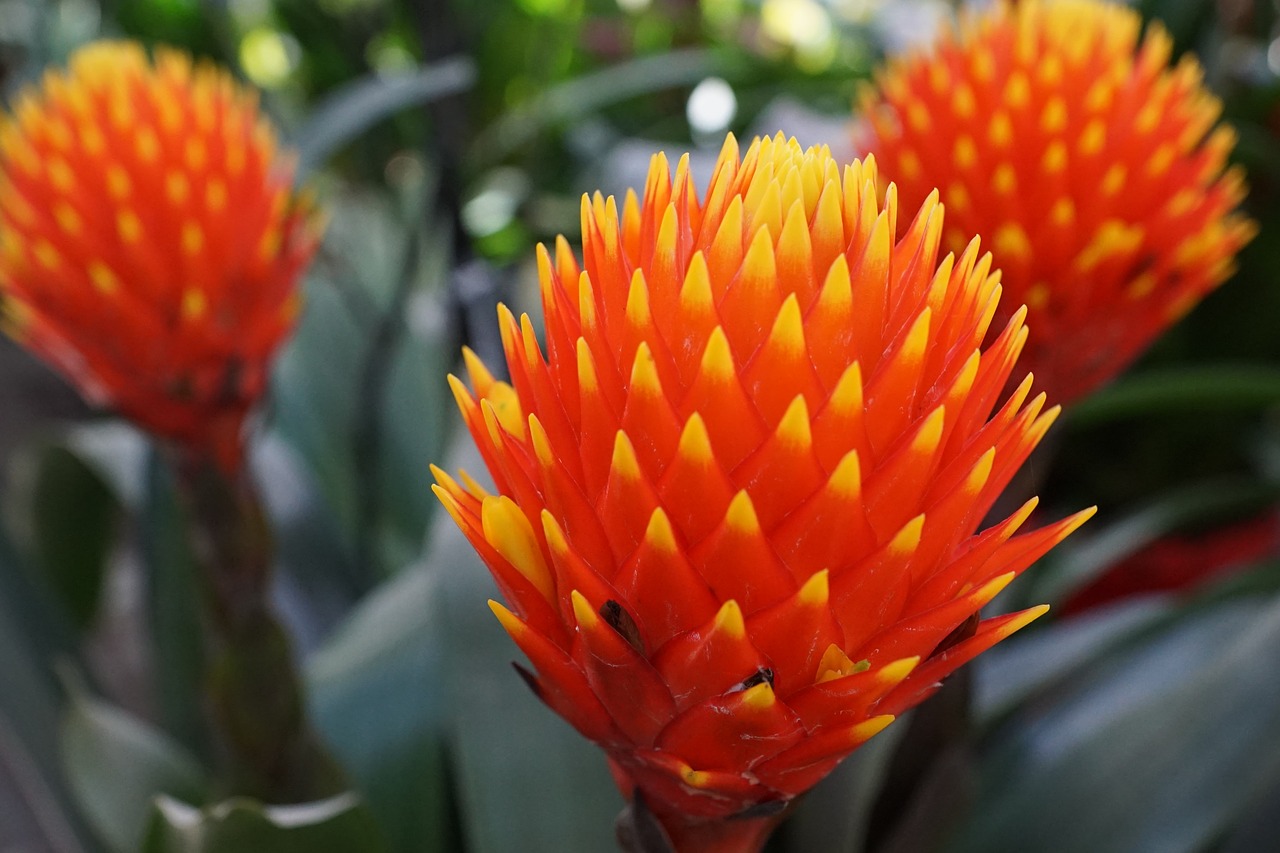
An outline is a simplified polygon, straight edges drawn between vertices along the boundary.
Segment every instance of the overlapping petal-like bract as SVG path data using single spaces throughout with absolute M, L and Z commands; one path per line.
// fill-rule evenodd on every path
M 780 137 L 754 142 L 743 158 L 730 137 L 702 203 L 683 158 L 673 178 L 661 154 L 654 159 L 641 203 L 629 193 L 620 217 L 612 198 L 583 201 L 584 264 L 580 267 L 565 241 L 539 255 L 547 353 L 544 359 L 531 322 L 500 312 L 511 385 L 498 381 L 468 352 L 472 392 L 452 381 L 463 416 L 497 484 L 497 495 L 435 468 L 438 495 L 489 566 L 510 607 L 492 607 L 537 671 L 527 677 L 542 700 L 607 751 L 624 793 L 638 788 L 658 816 L 712 820 L 801 794 L 901 711 L 925 698 L 948 673 L 1039 615 L 1040 608 L 977 622 L 977 613 L 1018 573 L 1083 521 L 1084 514 L 1017 536 L 1035 501 L 978 535 L 974 531 L 1057 413 L 1029 396 L 1031 377 L 999 401 L 1027 333 L 1020 311 L 984 352 L 982 348 L 1001 290 L 975 239 L 958 258 L 937 259 L 943 208 L 931 197 L 895 243 L 899 210 L 893 188 L 878 205 L 873 161 L 839 168 L 825 149 L 805 151 Z
M 944 245 L 958 250 L 975 233 L 990 241 L 1007 290 L 1006 311 L 1025 303 L 1035 332 L 1024 361 L 1054 400 L 1066 404 L 1108 381 L 1233 271 L 1235 255 L 1256 231 L 1252 222 L 1234 211 L 1246 192 L 1241 170 L 1225 166 L 1236 137 L 1228 126 L 1215 127 L 1222 105 L 1202 84 L 1202 69 L 1190 55 L 1170 69 L 1171 39 L 1157 23 L 1142 36 L 1138 12 L 1098 0 L 1023 0 L 1014 7 L 1003 1 L 967 20 L 932 46 L 891 61 L 861 103 L 867 129 L 860 147 L 874 153 L 906 205 L 918 205 L 938 186 L 949 213 Z
M 19 95 L 13 116 L 0 127 L 0 291 L 7 331 L 69 378 L 92 401 L 115 408 L 149 430 L 214 454 L 226 466 L 238 462 L 242 420 L 264 389 L 270 357 L 294 323 L 298 311 L 297 278 L 316 247 L 318 232 L 311 206 L 294 195 L 291 168 L 277 159 L 274 132 L 259 114 L 255 95 L 235 84 L 225 71 L 201 65 L 175 50 L 157 49 L 153 64 L 139 44 L 101 41 L 77 51 L 65 72 L 48 71 L 40 85 Z

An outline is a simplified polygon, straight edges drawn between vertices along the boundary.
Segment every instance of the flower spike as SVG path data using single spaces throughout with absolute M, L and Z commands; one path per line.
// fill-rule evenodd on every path
M 1015 536 L 1022 515 L 979 534 L 980 521 L 1041 433 L 1040 397 L 1028 403 L 1029 381 L 1002 399 L 1024 332 L 1019 314 L 987 350 L 981 348 L 998 296 L 997 276 L 972 246 L 962 259 L 938 261 L 943 209 L 931 201 L 896 243 L 897 196 L 876 197 L 874 162 L 855 163 L 841 172 L 825 149 L 807 151 L 781 137 L 755 140 L 740 159 L 736 141 L 727 143 L 702 206 L 682 160 L 673 177 L 664 158 L 655 158 L 642 203 L 628 199 L 618 223 L 616 202 L 584 200 L 584 263 L 540 263 L 548 328 L 584 330 L 575 348 L 507 349 L 519 398 L 475 364 L 473 390 L 457 389 L 467 425 L 507 497 L 476 497 L 460 480 L 438 471 L 436 490 L 494 573 L 511 609 L 494 609 L 537 670 L 525 676 L 549 705 L 604 748 L 623 793 L 654 813 L 679 851 L 711 849 L 709 839 L 760 838 L 783 808 L 962 663 L 1030 618 L 977 622 L 977 611 L 1033 559 L 1073 529 L 1073 522 Z M 529 428 L 518 433 L 476 416 L 496 396 L 528 413 Z M 935 649 L 960 626 L 976 626 L 972 638 L 934 656 Z

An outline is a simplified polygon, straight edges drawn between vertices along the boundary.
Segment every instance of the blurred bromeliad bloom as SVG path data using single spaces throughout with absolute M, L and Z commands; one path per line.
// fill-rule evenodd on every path
M 1232 274 L 1236 253 L 1255 235 L 1255 224 L 1234 210 L 1246 194 L 1242 171 L 1225 165 L 1236 140 L 1233 129 L 1216 124 L 1222 103 L 1202 85 L 1202 68 L 1189 54 L 1170 69 L 1171 39 L 1157 22 L 1144 33 L 1137 11 L 1098 0 L 1027 0 L 974 14 L 932 46 L 889 62 L 863 97 L 860 147 L 875 154 L 905 204 L 916 205 L 938 187 L 950 219 L 943 244 L 957 250 L 975 233 L 988 237 L 1009 291 L 1002 318 L 1025 302 L 1034 331 L 1025 362 L 1054 401 L 1066 403 L 1089 393 L 1119 373 L 1162 332 Z
M 217 460 L 225 470 L 239 465 L 245 416 L 264 391 L 271 356 L 294 325 L 299 305 L 297 279 L 318 244 L 317 219 L 309 202 L 292 190 L 292 167 L 277 156 L 274 131 L 259 114 L 255 94 L 234 83 L 229 74 L 171 49 L 157 49 L 153 63 L 138 43 L 99 42 L 78 50 L 66 71 L 48 71 L 40 85 L 19 95 L 13 115 L 0 130 L 0 286 L 6 331 L 65 375 L 92 402 L 113 408 L 150 431 Z
M 781 137 L 754 141 L 743 157 L 730 136 L 702 202 L 683 158 L 672 176 L 661 154 L 652 161 L 643 200 L 584 199 L 582 267 L 563 240 L 539 257 L 547 352 L 544 358 L 530 320 L 500 315 L 512 385 L 497 380 L 468 353 L 472 391 L 453 381 L 464 419 L 497 484 L 497 494 L 436 469 L 436 493 L 487 563 L 510 606 L 491 606 L 535 668 L 524 677 L 545 702 L 605 750 L 622 793 L 659 819 L 676 850 L 758 850 L 787 804 L 898 715 L 932 693 L 947 674 L 1043 613 L 1043 607 L 980 621 L 978 614 L 1015 576 L 1085 520 L 1090 510 L 1018 536 L 1036 500 L 981 533 L 976 532 L 998 495 L 1056 417 L 1026 380 L 1001 401 L 1027 333 L 1019 310 L 983 349 L 1000 297 L 999 277 L 973 240 L 959 257 L 938 258 L 943 209 L 930 196 L 897 239 L 899 207 L 893 187 L 880 207 L 873 160 L 840 167 L 825 149 L 804 151 Z

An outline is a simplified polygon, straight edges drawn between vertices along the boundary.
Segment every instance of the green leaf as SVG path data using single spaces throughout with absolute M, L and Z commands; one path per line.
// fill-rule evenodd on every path
M 1064 426 L 1073 429 L 1093 427 L 1121 419 L 1142 416 L 1168 416 L 1187 412 L 1200 413 L 1217 410 L 1260 410 L 1280 403 L 1280 369 L 1258 365 L 1211 365 L 1154 370 L 1123 378 L 1072 405 L 1065 413 Z
M 1224 831 L 1280 773 L 1280 756 L 1274 748 L 1276 730 L 1280 730 L 1280 680 L 1274 679 L 1274 662 L 1280 654 L 1280 599 L 1231 600 L 1211 609 L 1193 609 L 1171 629 L 1132 651 L 1103 660 L 1053 705 L 1033 707 L 995 737 L 985 764 L 985 790 L 970 823 L 950 848 L 954 853 L 1016 851 L 1118 853 L 1137 850 L 1196 851 Z
M 163 793 L 198 802 L 205 796 L 206 782 L 199 764 L 179 745 L 161 731 L 118 708 L 72 690 L 72 700 L 63 717 L 61 747 L 63 770 L 84 814 L 109 848 L 124 853 L 137 850 L 144 836 L 155 795 Z
M 36 560 L 42 575 L 76 625 L 83 629 L 95 614 L 100 596 L 108 558 L 115 541 L 115 528 L 121 509 L 108 485 L 94 469 L 68 448 L 57 445 L 47 445 L 37 452 L 31 498 L 32 531 Z
M 391 76 L 373 74 L 350 82 L 321 101 L 295 135 L 295 145 L 299 157 L 298 176 L 300 180 L 324 163 L 332 154 L 382 120 L 405 109 L 464 91 L 473 84 L 476 74 L 474 63 L 467 57 L 455 57 L 406 74 Z
M 445 758 L 444 689 L 439 673 L 439 656 L 437 575 L 419 567 L 404 572 L 371 594 L 311 659 L 308 668 L 313 720 L 351 775 L 387 839 L 389 850 L 410 853 L 453 850 L 457 847 L 450 809 L 450 785 Z
M 71 654 L 59 645 L 60 632 L 52 631 L 45 604 L 28 584 L 25 570 L 0 530 L 0 686 L 0 797 L 4 806 L 0 843 L 17 849 L 64 850 L 94 849 L 90 833 L 77 814 L 71 795 L 60 773 L 58 731 L 63 696 L 48 664 L 56 654 Z
M 491 577 L 448 516 L 441 515 L 434 530 L 428 565 L 443 575 L 446 678 L 451 699 L 454 756 L 467 849 L 476 853 L 504 853 L 515 850 L 604 851 L 614 849 L 613 820 L 624 805 L 608 773 L 603 753 L 535 698 L 510 665 L 523 657 L 484 603 L 496 594 Z M 459 466 L 471 471 L 484 470 L 477 454 L 470 448 Z
M 201 810 L 162 795 L 155 803 L 151 823 L 141 853 L 257 853 L 382 853 L 385 849 L 373 820 L 354 795 L 344 794 L 321 802 L 284 806 L 264 806 L 251 800 L 234 799 Z

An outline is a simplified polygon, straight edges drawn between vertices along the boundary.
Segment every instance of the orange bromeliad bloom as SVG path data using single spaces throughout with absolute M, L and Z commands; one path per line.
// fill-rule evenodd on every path
M 310 205 L 293 195 L 291 169 L 277 162 L 274 132 L 259 115 L 255 96 L 234 83 L 226 72 L 192 62 L 188 55 L 157 49 L 153 66 L 139 44 L 106 41 L 83 48 L 72 57 L 67 72 L 48 71 L 40 87 L 20 95 L 12 118 L 0 126 L 0 290 L 7 331 L 69 378 L 93 402 L 114 407 L 149 430 L 211 454 L 229 468 L 239 463 L 243 418 L 264 390 L 270 358 L 295 321 L 298 309 L 297 278 L 316 247 L 318 232 Z
M 1084 520 L 1087 512 L 1017 537 L 1035 501 L 979 535 L 974 531 L 1057 413 L 1028 398 L 1031 376 L 996 407 L 1027 334 L 1020 311 L 985 352 L 980 349 L 999 300 L 998 277 L 974 240 L 958 259 L 937 260 L 943 208 L 931 197 L 895 244 L 899 208 L 892 187 L 883 208 L 877 203 L 874 161 L 839 168 L 825 149 L 803 152 L 794 141 L 758 139 L 742 157 L 730 136 L 702 203 L 682 158 L 673 179 L 661 154 L 652 163 L 642 204 L 629 192 L 620 218 L 613 198 L 583 201 L 583 267 L 561 239 L 554 259 L 538 251 L 548 350 L 545 361 L 529 320 L 500 311 L 511 385 L 498 381 L 467 352 L 472 391 L 451 380 L 462 414 L 497 484 L 498 495 L 435 468 L 437 494 L 489 566 L 512 609 L 493 603 L 495 613 L 538 671 L 527 678 L 544 701 L 607 752 L 623 793 L 639 792 L 681 849 L 718 849 L 711 840 L 768 829 L 722 818 L 789 802 L 965 662 L 1038 616 L 1044 607 L 977 622 L 977 612 L 1021 571 Z
M 862 101 L 870 132 L 861 146 L 876 155 L 906 204 L 917 205 L 939 186 L 951 220 L 943 244 L 958 250 L 973 233 L 990 238 L 1013 307 L 1025 303 L 1037 332 L 1028 349 L 1028 364 L 1055 400 L 1064 403 L 1088 393 L 1117 374 L 1161 333 L 1233 273 L 1235 255 L 1255 234 L 1254 223 L 1233 211 L 1246 193 L 1241 170 L 1224 168 L 1236 137 L 1230 127 L 1214 127 L 1222 104 L 1203 87 L 1201 66 L 1188 55 L 1170 70 L 1171 40 L 1164 29 L 1153 23 L 1140 43 L 1141 18 L 1131 9 L 1094 0 L 1024 1 L 1013 7 L 1003 2 L 962 24 L 958 33 L 945 33 L 935 46 L 891 62 Z

